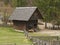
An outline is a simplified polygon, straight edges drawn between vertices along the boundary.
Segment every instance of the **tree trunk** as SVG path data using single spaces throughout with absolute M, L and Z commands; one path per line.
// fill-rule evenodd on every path
M 59 26 L 58 24 L 58 28 L 59 30 Z
M 2 25 L 7 26 L 7 22 L 3 22 L 5 23 Z
M 3 16 L 4 24 L 2 25 L 7 26 L 8 18 L 8 14 L 6 8 L 4 11 L 4 18 Z
M 7 16 L 4 16 L 4 20 L 3 18 L 4 22 L 4 24 L 2 25 L 7 26 L 8 19 Z
M 55 27 L 55 25 L 53 25 L 53 30 Z
M 33 1 L 31 0 L 27 0 L 27 6 L 30 6 L 28 7 L 33 6 Z
M 45 28 L 47 28 L 47 22 L 45 22 Z

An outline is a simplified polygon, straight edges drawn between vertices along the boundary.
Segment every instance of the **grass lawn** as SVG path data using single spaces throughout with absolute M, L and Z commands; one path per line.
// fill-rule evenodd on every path
M 38 32 L 32 32 L 34 33 L 29 33 L 30 36 L 50 36 L 47 34 L 42 34 Z
M 0 27 L 0 45 L 3 44 L 5 45 L 7 43 L 12 43 L 12 44 L 16 43 L 18 45 L 31 45 L 31 42 L 28 40 L 26 38 L 23 32 L 19 33 L 19 32 L 14 31 L 14 29 L 10 27 Z

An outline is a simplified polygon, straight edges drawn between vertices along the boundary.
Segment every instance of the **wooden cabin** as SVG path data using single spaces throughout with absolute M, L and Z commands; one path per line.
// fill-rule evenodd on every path
M 38 20 L 38 19 L 42 19 L 42 16 L 37 7 L 16 7 L 16 8 L 13 12 L 9 19 L 10 20 L 12 20 L 15 28 L 21 30 L 25 30 L 23 29 L 28 30 L 33 28 L 37 28 Z

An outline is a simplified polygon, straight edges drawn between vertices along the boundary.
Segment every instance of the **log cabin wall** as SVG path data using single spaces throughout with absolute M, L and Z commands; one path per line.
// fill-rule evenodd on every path
M 25 21 L 21 21 L 13 20 L 14 27 L 19 30 L 23 30 L 26 29 L 26 22 Z

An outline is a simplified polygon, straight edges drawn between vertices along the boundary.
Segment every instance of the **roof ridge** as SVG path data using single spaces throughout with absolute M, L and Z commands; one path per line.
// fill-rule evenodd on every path
M 21 9 L 32 8 L 38 8 L 36 7 L 16 7 L 16 9 Z

